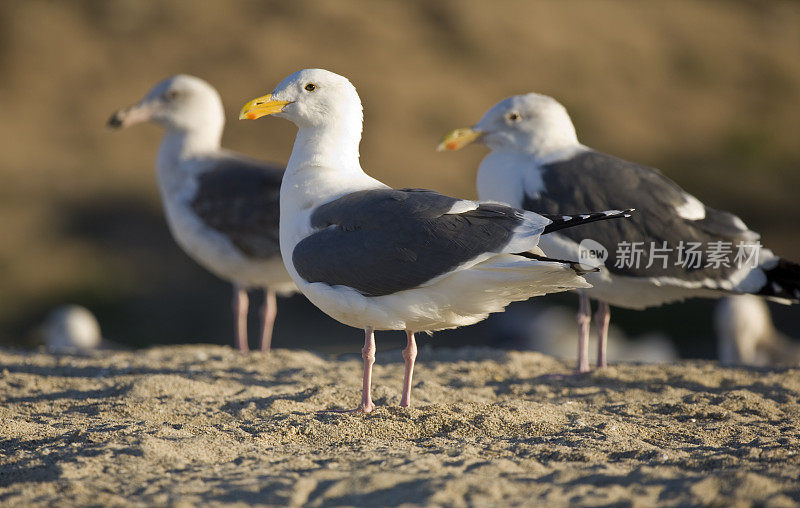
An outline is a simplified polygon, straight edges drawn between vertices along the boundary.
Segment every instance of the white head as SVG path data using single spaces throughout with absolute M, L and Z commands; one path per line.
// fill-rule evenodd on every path
M 109 120 L 107 125 L 111 128 L 122 128 L 146 121 L 157 123 L 167 130 L 190 133 L 202 132 L 211 138 L 216 138 L 218 144 L 221 137 L 225 120 L 223 104 L 218 93 L 210 84 L 199 78 L 187 75 L 177 75 L 159 82 L 137 103 L 127 108 L 117 111 Z
M 272 115 L 288 119 L 301 129 L 328 128 L 357 128 L 360 134 L 363 117 L 361 102 L 354 86 L 344 77 L 323 69 L 304 69 L 291 74 L 279 83 L 272 93 L 252 100 L 245 105 L 240 114 L 240 119 L 255 119 L 268 115 Z
M 279 83 L 272 93 L 249 101 L 241 110 L 239 118 L 252 120 L 268 115 L 273 115 L 288 119 L 300 128 L 286 169 L 309 166 L 360 170 L 359 160 L 359 148 L 363 123 L 362 105 L 354 86 L 344 77 L 323 69 L 305 69 L 294 73 Z
M 493 150 L 518 151 L 532 154 L 538 157 L 544 157 L 560 150 L 578 145 L 578 139 L 573 125 L 565 108 L 553 98 L 539 94 L 532 93 L 507 98 L 491 108 L 474 127 L 457 129 L 447 134 L 439 145 L 438 150 L 457 150 L 474 141 L 479 141 Z

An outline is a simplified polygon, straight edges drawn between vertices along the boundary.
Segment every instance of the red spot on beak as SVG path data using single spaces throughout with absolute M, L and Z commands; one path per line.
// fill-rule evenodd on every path
M 456 143 L 452 141 L 446 144 L 446 148 L 449 150 L 456 150 L 457 148 L 457 143 Z

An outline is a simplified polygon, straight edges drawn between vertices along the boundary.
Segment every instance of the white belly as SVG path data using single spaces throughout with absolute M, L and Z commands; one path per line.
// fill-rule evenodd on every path
M 298 287 L 313 303 L 333 318 L 345 324 L 359 328 L 372 327 L 377 330 L 390 330 L 433 331 L 469 325 L 483 320 L 491 313 L 502 312 L 509 303 L 549 293 L 587 287 L 586 282 L 575 274 L 572 269 L 558 264 L 539 262 L 511 255 L 501 254 L 467 269 L 459 270 L 428 285 L 384 296 L 370 297 L 361 294 L 351 288 L 296 280 Z

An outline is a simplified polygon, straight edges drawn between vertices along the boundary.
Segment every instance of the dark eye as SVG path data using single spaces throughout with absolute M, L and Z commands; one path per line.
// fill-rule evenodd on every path
M 311 92 L 315 91 L 317 87 L 316 85 L 312 83 L 308 83 L 304 87 L 306 91 Z
M 165 92 L 164 97 L 167 101 L 171 101 L 177 98 L 179 94 L 178 91 L 174 90 L 169 90 Z
M 521 117 L 520 116 L 518 113 L 511 113 L 507 116 L 508 120 L 509 120 L 513 122 L 519 121 Z

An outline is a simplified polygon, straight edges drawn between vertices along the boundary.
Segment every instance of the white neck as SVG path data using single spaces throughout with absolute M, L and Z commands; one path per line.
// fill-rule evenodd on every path
M 182 164 L 188 160 L 205 155 L 209 155 L 219 151 L 221 146 L 222 124 L 217 127 L 210 123 L 205 123 L 202 128 L 188 130 L 178 129 L 168 129 L 164 136 L 157 155 L 156 168 L 157 177 L 162 196 L 166 200 L 182 188 L 193 174 L 193 170 L 199 170 L 201 166 L 193 164 Z
M 315 207 L 333 200 L 345 194 L 361 190 L 387 187 L 386 185 L 364 173 L 359 162 L 358 146 L 360 141 L 361 121 L 356 125 L 351 125 L 351 129 L 341 129 L 336 126 L 318 127 L 305 127 L 299 129 L 281 186 L 280 203 L 280 224 L 281 246 L 284 256 L 290 255 L 294 245 L 310 230 L 308 218 Z
M 589 148 L 576 141 L 573 143 L 556 144 L 548 146 L 546 150 L 541 150 L 533 154 L 535 162 L 539 165 L 543 165 L 570 158 L 583 151 L 589 150 Z
M 285 261 L 290 259 L 295 245 L 311 232 L 310 216 L 315 207 L 333 200 L 343 195 L 360 190 L 388 187 L 386 185 L 364 173 L 359 162 L 358 146 L 360 141 L 361 124 L 360 117 L 358 123 L 352 124 L 350 129 L 337 129 L 333 126 L 300 128 L 282 181 L 280 195 L 280 245 L 286 266 L 296 283 L 298 279 L 292 264 Z
M 561 153 L 573 151 L 577 149 L 581 146 L 579 142 L 574 128 L 568 118 L 558 118 L 552 120 L 539 128 L 528 134 L 527 139 L 517 141 L 516 145 L 524 147 L 524 151 L 534 156 L 537 161 L 557 157 Z
M 309 207 L 324 203 L 346 193 L 367 188 L 385 187 L 385 185 L 364 173 L 359 163 L 359 148 L 362 124 L 360 115 L 343 116 L 342 121 L 324 126 L 306 126 L 299 129 L 287 167 L 281 191 L 281 206 L 287 204 L 287 214 L 293 206 Z
M 158 165 L 174 166 L 187 159 L 204 154 L 218 151 L 221 145 L 222 125 L 217 128 L 205 123 L 202 128 L 191 129 L 187 130 L 181 129 L 170 129 L 165 132 L 158 154 Z
M 316 127 L 312 126 L 300 128 L 297 134 L 290 159 L 288 164 L 288 168 L 307 166 L 326 166 L 340 168 L 344 170 L 361 169 L 359 162 L 359 146 L 361 138 L 361 124 L 360 119 L 356 125 L 334 125 Z
M 571 157 L 578 153 L 590 149 L 575 139 L 553 137 L 546 138 L 532 138 L 530 142 L 524 143 L 518 141 L 512 145 L 505 143 L 499 143 L 489 144 L 492 154 L 505 154 L 512 155 L 516 154 L 530 158 L 536 165 L 542 165 Z

